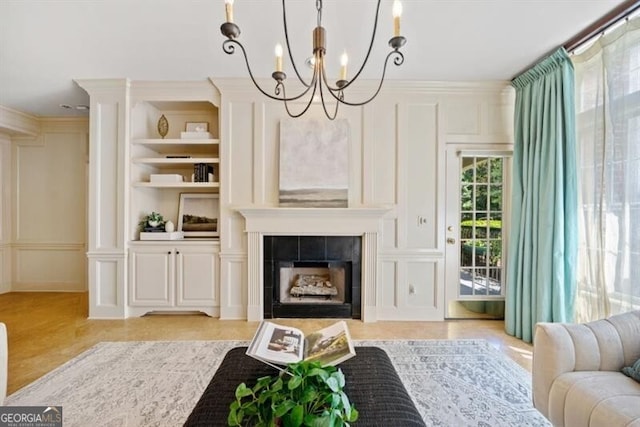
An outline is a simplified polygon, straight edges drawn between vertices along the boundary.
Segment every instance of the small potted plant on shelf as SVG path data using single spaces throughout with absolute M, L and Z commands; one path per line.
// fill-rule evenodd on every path
M 277 376 L 268 376 L 259 378 L 254 386 L 250 388 L 243 382 L 235 390 L 236 399 L 231 403 L 227 421 L 229 426 L 336 426 L 347 426 L 358 419 L 358 412 L 350 402 L 343 390 L 345 383 L 345 377 L 341 370 L 333 366 L 322 367 L 319 362 L 309 361 L 288 364 L 288 369 Z
M 145 216 L 142 221 L 139 222 L 139 231 L 148 232 L 161 232 L 165 231 L 164 227 L 165 221 L 163 217 L 160 213 L 152 212 Z

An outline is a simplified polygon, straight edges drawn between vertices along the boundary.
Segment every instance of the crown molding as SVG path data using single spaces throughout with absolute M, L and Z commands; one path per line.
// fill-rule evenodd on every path
M 216 106 L 220 106 L 220 94 L 218 88 L 209 80 L 205 79 L 200 81 L 131 81 L 131 93 L 133 100 L 168 101 L 208 101 Z
M 0 105 L 0 133 L 6 133 L 15 136 L 37 136 L 40 132 L 40 123 L 38 117 L 6 107 Z
M 514 91 L 509 81 L 435 81 L 401 80 L 388 80 L 383 83 L 379 96 L 393 93 L 398 91 L 432 95 L 445 94 L 458 94 L 462 95 L 491 93 L 502 96 L 513 96 Z M 218 78 L 210 77 L 211 82 L 220 90 L 223 96 L 226 92 L 241 94 L 254 94 L 262 96 L 249 78 Z M 379 81 L 371 80 L 360 80 L 349 87 L 346 91 L 356 94 L 370 94 L 377 89 Z M 273 79 L 255 79 L 268 94 L 269 90 L 275 87 Z M 301 90 L 302 86 L 294 84 L 292 90 Z
M 77 84 L 91 95 L 92 93 L 105 92 L 110 92 L 117 89 L 128 89 L 131 83 L 129 79 L 125 78 L 113 78 L 111 79 L 74 79 L 74 82 Z

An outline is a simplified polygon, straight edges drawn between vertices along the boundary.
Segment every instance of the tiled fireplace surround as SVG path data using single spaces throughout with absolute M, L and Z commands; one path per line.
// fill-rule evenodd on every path
M 264 319 L 265 283 L 264 246 L 265 236 L 361 236 L 361 246 L 360 276 L 361 280 L 360 297 L 360 318 L 367 323 L 377 321 L 377 285 L 378 241 L 382 226 L 382 218 L 390 209 L 386 207 L 328 208 L 280 208 L 272 207 L 259 208 L 249 207 L 236 209 L 244 216 L 248 242 L 248 260 L 247 321 L 258 321 Z
M 288 317 L 307 318 L 336 317 L 360 319 L 361 315 L 361 236 L 264 236 L 264 318 Z M 307 267 L 337 268 L 343 271 L 343 283 L 332 282 L 334 286 L 342 286 L 344 301 L 337 301 L 333 303 L 311 302 L 307 299 L 293 298 L 294 302 L 281 302 L 280 296 L 287 293 L 290 283 L 281 283 L 281 268 L 305 268 Z

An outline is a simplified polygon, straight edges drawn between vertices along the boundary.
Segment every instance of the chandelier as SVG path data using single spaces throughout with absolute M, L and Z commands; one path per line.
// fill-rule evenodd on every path
M 221 25 L 221 32 L 228 39 L 223 42 L 223 51 L 228 54 L 234 54 L 237 46 L 242 52 L 249 75 L 253 83 L 260 92 L 271 99 L 283 102 L 289 117 L 300 117 L 307 111 L 313 102 L 319 98 L 325 114 L 331 120 L 335 119 L 340 104 L 355 106 L 362 106 L 373 100 L 378 94 L 383 84 L 388 63 L 391 58 L 396 66 L 400 66 L 404 61 L 404 57 L 400 49 L 406 42 L 406 38 L 400 35 L 400 16 L 402 12 L 402 7 L 399 0 L 394 0 L 393 7 L 393 19 L 394 35 L 389 41 L 390 51 L 386 57 L 380 80 L 374 92 L 367 100 L 356 102 L 345 99 L 345 90 L 354 83 L 360 75 L 368 60 L 373 46 L 376 34 L 381 0 L 377 1 L 374 25 L 370 43 L 364 60 L 358 71 L 348 80 L 347 75 L 347 68 L 348 58 L 345 51 L 340 58 L 340 70 L 339 79 L 332 84 L 327 76 L 325 68 L 325 60 L 326 49 L 325 38 L 326 32 L 322 25 L 322 14 L 323 4 L 322 0 L 316 0 L 317 18 L 317 25 L 312 32 L 313 46 L 312 56 L 305 61 L 313 68 L 312 80 L 305 80 L 300 74 L 292 55 L 288 33 L 285 0 L 282 1 L 282 9 L 285 40 L 289 58 L 297 79 L 302 85 L 301 92 L 288 96 L 285 84 L 287 76 L 283 71 L 283 47 L 278 43 L 275 48 L 276 62 L 275 70 L 272 74 L 275 84 L 273 95 L 268 93 L 257 82 L 251 69 L 245 48 L 238 39 L 240 35 L 240 28 L 233 21 L 233 0 L 225 0 L 226 22 Z M 291 111 L 290 103 L 301 99 L 308 95 L 308 100 L 302 110 L 297 113 Z M 331 108 L 330 102 L 335 102 L 335 107 Z

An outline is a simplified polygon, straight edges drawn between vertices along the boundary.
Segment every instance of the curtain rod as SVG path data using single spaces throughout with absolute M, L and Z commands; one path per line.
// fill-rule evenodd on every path
M 626 0 L 601 18 L 596 21 L 568 41 L 563 46 L 568 53 L 579 47 L 621 20 L 625 18 L 640 8 L 640 0 Z

